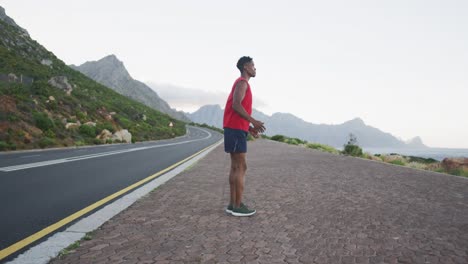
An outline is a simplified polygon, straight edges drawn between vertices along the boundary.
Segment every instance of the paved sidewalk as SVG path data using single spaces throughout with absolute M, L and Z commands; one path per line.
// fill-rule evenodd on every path
M 254 217 L 239 218 L 227 215 L 223 210 L 229 200 L 228 173 L 230 162 L 221 145 L 194 166 L 174 178 L 112 219 L 94 232 L 92 240 L 82 242 L 80 247 L 73 252 L 50 263 L 274 263 L 468 263 L 468 179 L 412 169 L 355 158 L 335 155 L 265 140 L 258 140 L 249 144 L 248 167 L 245 195 L 247 204 L 258 209 Z

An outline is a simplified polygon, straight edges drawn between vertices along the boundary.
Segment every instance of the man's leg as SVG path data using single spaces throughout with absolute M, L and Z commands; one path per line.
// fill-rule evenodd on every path
M 233 203 L 232 216 L 250 216 L 255 214 L 257 210 L 250 209 L 244 204 L 242 204 L 242 199 L 244 188 L 244 180 L 247 167 L 246 164 L 246 153 L 231 153 L 231 165 L 230 184 L 232 192 L 231 193 L 231 199 Z
M 233 156 L 233 154 L 232 152 L 230 156 L 231 158 L 231 164 L 229 177 L 230 193 L 230 203 L 228 203 L 232 206 L 235 206 L 236 202 L 236 166 L 235 164 L 236 162 Z
M 234 207 L 239 208 L 242 201 L 242 196 L 244 188 L 244 179 L 246 171 L 246 162 L 245 158 L 247 153 L 231 153 L 231 167 L 229 180 L 231 193 L 231 203 Z

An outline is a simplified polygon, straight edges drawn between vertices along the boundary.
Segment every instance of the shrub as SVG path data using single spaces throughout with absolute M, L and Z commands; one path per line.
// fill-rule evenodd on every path
M 5 142 L 4 141 L 0 141 L 0 151 L 7 150 L 9 145 Z
M 12 122 L 16 122 L 20 120 L 20 118 L 14 113 L 10 113 L 8 116 L 8 121 Z
M 294 138 L 289 138 L 284 141 L 284 142 L 288 144 L 297 145 L 299 145 L 300 142 L 296 139 Z
M 82 122 L 84 122 L 86 117 L 85 113 L 81 112 L 82 111 L 77 111 L 76 114 L 76 116 L 78 119 L 79 120 Z
M 81 125 L 79 129 L 80 134 L 81 134 L 88 137 L 95 137 L 96 135 L 96 128 L 93 126 L 85 125 Z
M 50 138 L 55 138 L 56 136 L 54 132 L 49 129 L 43 134 L 47 137 Z
M 285 136 L 281 135 L 275 135 L 271 137 L 271 140 L 282 142 L 286 141 L 285 140 Z
M 343 153 L 343 154 L 348 155 L 359 157 L 361 157 L 363 154 L 362 150 L 359 146 L 350 144 L 345 145 Z
M 297 138 L 291 138 L 294 140 L 298 142 L 298 144 L 307 144 L 307 142 L 308 141 Z
M 65 127 L 65 126 L 60 119 L 54 119 L 54 125 L 57 130 L 57 128 L 60 129 L 64 129 Z
M 48 110 L 57 110 L 57 107 L 58 105 L 56 101 L 50 101 L 46 106 Z
M 26 133 L 22 130 L 16 130 L 15 133 L 16 136 L 20 138 L 24 138 L 25 134 Z
M 409 156 L 409 161 L 412 162 L 424 163 L 425 164 L 434 163 L 438 162 L 438 161 L 432 158 L 426 158 L 411 156 Z
M 358 145 L 357 137 L 353 134 L 351 132 L 349 135 L 349 139 L 347 143 L 347 145 Z
M 97 131 L 101 131 L 105 129 L 106 129 L 112 133 L 116 132 L 115 131 L 115 130 L 111 122 L 107 121 L 101 123 L 99 123 L 96 125 L 96 129 Z
M 10 143 L 8 147 L 9 147 L 10 150 L 16 150 L 17 146 L 15 143 Z
M 39 144 L 40 147 L 43 148 L 50 146 L 55 145 L 55 140 L 51 138 L 45 137 L 41 139 L 38 144 Z
M 33 113 L 33 117 L 36 127 L 37 127 L 43 131 L 48 131 L 46 130 L 51 129 L 54 127 L 54 123 L 53 122 L 47 115 L 47 114 L 40 112 L 35 112 Z
M 8 120 L 9 122 L 8 118 L 7 113 L 3 112 L 0 112 L 0 121 L 4 121 Z
M 357 143 L 357 139 L 355 135 L 351 133 L 349 135 L 349 139 L 346 145 L 344 145 L 344 148 L 342 152 L 343 154 L 348 155 L 359 157 L 361 157 L 363 156 L 363 152 L 361 148 L 359 147 Z

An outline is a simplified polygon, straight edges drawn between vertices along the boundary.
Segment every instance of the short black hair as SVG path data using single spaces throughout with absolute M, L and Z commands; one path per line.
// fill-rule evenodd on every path
M 246 63 L 250 63 L 253 59 L 251 57 L 247 56 L 244 56 L 240 58 L 237 63 L 237 67 L 240 71 L 242 74 L 244 66 Z

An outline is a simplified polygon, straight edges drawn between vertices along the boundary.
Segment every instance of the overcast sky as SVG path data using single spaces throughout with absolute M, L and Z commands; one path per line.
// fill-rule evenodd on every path
M 256 107 L 265 113 L 288 112 L 312 123 L 338 124 L 359 116 L 368 124 L 405 140 L 420 135 L 425 144 L 434 147 L 468 148 L 468 1 L 439 0 L 335 1 L 243 1 L 208 1 L 204 0 L 192 1 L 118 1 L 0 0 L 8 15 L 29 32 L 32 37 L 67 63 L 78 65 L 113 53 L 123 62 L 134 79 L 166 88 L 159 94 L 178 110 L 192 111 L 201 104 L 207 103 L 224 105 L 226 96 L 239 73 L 235 67 L 238 58 L 244 55 L 253 56 L 257 68 L 257 77 L 251 81 Z

